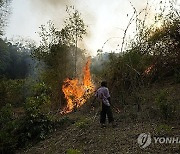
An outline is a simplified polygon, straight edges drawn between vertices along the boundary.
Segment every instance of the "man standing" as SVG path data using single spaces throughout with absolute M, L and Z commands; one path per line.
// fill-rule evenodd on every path
M 101 127 L 105 127 L 106 125 L 105 126 L 106 118 L 106 114 L 108 118 L 108 122 L 112 124 L 113 127 L 114 125 L 114 120 L 113 115 L 111 109 L 111 101 L 109 91 L 107 87 L 107 83 L 108 82 L 104 81 L 102 82 L 101 83 L 101 87 L 97 90 L 95 94 L 95 98 L 93 102 L 93 104 L 96 98 L 100 100 L 99 101 L 103 102 L 102 103 L 102 108 L 100 116 L 100 119 Z

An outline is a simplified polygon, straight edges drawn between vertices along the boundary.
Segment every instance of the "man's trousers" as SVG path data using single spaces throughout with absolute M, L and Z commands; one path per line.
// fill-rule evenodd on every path
M 100 122 L 101 124 L 105 124 L 106 120 L 106 114 L 108 118 L 108 120 L 109 124 L 110 123 L 114 121 L 113 115 L 111 109 L 111 107 L 110 106 L 106 106 L 103 102 L 102 105 L 102 110 L 100 116 Z

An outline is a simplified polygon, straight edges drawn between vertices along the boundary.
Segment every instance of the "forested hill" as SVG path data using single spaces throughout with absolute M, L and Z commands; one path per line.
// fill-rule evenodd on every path
M 13 44 L 5 40 L 0 39 L 0 55 L 1 53 L 0 62 L 1 62 L 0 69 L 0 74 L 1 78 L 4 77 L 8 78 L 9 79 L 23 79 L 32 74 L 31 69 L 33 68 L 33 64 L 35 63 L 32 59 L 30 55 L 31 54 L 31 50 L 22 46 L 20 45 L 22 44 L 17 44 L 13 45 Z
M 130 3 L 133 9 L 132 16 L 127 26 L 123 31 L 121 39 L 117 46 L 117 50 L 113 51 L 105 52 L 104 49 L 111 37 L 102 44 L 102 48 L 97 50 L 97 55 L 91 57 L 88 51 L 83 44 L 89 31 L 82 14 L 73 6 L 67 6 L 65 10 L 67 17 L 64 18 L 64 22 L 57 28 L 53 21 L 48 21 L 47 24 L 40 25 L 38 33 L 41 40 L 36 45 L 30 41 L 25 41 L 26 43 L 4 39 L 5 28 L 8 24 L 8 7 L 11 6 L 11 0 L 0 0 L 0 22 L 0 130 L 0 153 L 4 154 L 23 153 L 63 153 L 72 154 L 81 153 L 94 154 L 105 153 L 109 154 L 116 153 L 180 153 L 180 148 L 179 144 L 164 143 L 167 137 L 179 137 L 180 99 L 180 30 L 180 11 L 174 2 L 170 1 L 168 6 L 160 0 L 159 5 L 159 10 L 150 24 L 148 18 L 153 18 L 149 12 L 150 7 L 149 4 L 140 12 Z M 102 81 L 106 81 L 111 97 L 111 107 L 115 121 L 114 125 L 107 124 L 105 128 L 100 128 L 99 119 L 101 108 L 98 101 L 94 102 L 95 92 L 99 88 Z M 133 38 L 129 37 L 129 28 L 135 28 L 132 34 Z M 161 137 L 157 144 L 154 140 L 154 137 Z

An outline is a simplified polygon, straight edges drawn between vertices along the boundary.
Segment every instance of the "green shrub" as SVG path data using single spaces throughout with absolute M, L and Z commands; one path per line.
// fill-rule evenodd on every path
M 9 132 L 6 130 L 1 130 L 0 133 L 0 153 L 13 153 L 17 146 L 17 138 Z
M 75 149 L 68 149 L 66 153 L 69 154 L 81 154 L 81 152 L 79 150 Z
M 13 115 L 12 106 L 11 104 L 6 104 L 0 111 L 0 128 L 2 128 L 13 119 Z
M 26 99 L 26 102 L 24 106 L 25 111 L 24 116 L 19 118 L 20 119 L 14 119 L 13 116 L 12 105 L 8 104 L 1 109 L 0 114 L 1 129 L 0 136 L 0 147 L 1 153 L 12 153 L 15 149 L 19 147 L 23 147 L 31 143 L 35 143 L 42 139 L 44 139 L 48 134 L 54 130 L 55 124 L 59 122 L 55 119 L 52 118 L 52 113 L 51 115 L 49 111 L 50 105 L 50 98 L 48 94 L 48 88 L 46 88 L 44 84 L 38 84 L 34 89 L 33 94 L 32 96 Z
M 21 126 L 18 130 L 17 132 L 19 135 L 19 147 L 22 147 L 28 144 L 32 141 L 34 141 L 36 142 L 42 139 L 46 139 L 45 138 L 48 134 L 48 133 L 52 132 L 54 127 L 54 123 L 45 115 L 41 114 L 39 114 L 35 116 L 28 116 L 24 119 L 21 122 Z
M 162 91 L 157 95 L 155 100 L 158 107 L 163 118 L 164 119 L 166 120 L 172 118 L 173 116 L 173 107 L 171 103 L 169 102 L 167 98 L 168 94 L 167 92 L 163 90 L 164 91 Z
M 83 118 L 81 119 L 75 123 L 76 127 L 83 129 L 88 127 L 90 123 L 90 120 L 86 118 Z
M 158 134 L 169 134 L 171 132 L 172 128 L 172 127 L 166 124 L 162 124 L 158 126 L 157 126 L 156 130 Z
M 23 103 L 25 99 L 24 96 L 24 91 L 23 93 L 25 80 L 21 79 L 22 80 L 16 79 L 18 80 L 9 80 L 4 78 L 0 80 L 0 99 L 1 105 L 0 103 L 0 108 L 8 103 L 13 105 L 17 107 L 22 106 Z
M 48 89 L 43 83 L 41 84 L 42 83 L 35 85 L 34 90 L 34 96 L 27 98 L 25 105 L 25 117 L 22 117 L 24 118 L 20 120 L 20 128 L 18 129 L 19 137 L 19 143 L 23 144 L 21 145 L 19 144 L 20 147 L 25 145 L 29 143 L 31 141 L 38 141 L 45 138 L 46 137 L 48 133 L 52 132 L 54 128 L 54 122 L 49 111 L 50 111 L 50 98 L 48 94 Z
M 17 138 L 14 134 L 13 129 L 14 131 L 17 127 L 16 121 L 14 120 L 13 119 L 13 113 L 11 104 L 6 104 L 0 111 L 0 153 L 12 153 L 16 147 L 17 145 Z
M 179 71 L 175 71 L 174 78 L 174 82 L 176 83 L 180 83 L 180 72 Z

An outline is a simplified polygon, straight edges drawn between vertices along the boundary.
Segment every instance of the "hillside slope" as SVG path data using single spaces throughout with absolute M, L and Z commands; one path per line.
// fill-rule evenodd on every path
M 115 120 L 116 118 L 117 127 L 113 128 L 109 125 L 105 128 L 101 128 L 99 124 L 99 115 L 96 116 L 98 108 L 91 112 L 79 111 L 66 115 L 67 118 L 75 121 L 74 123 L 64 129 L 60 129 L 55 132 L 45 140 L 30 148 L 19 151 L 16 153 L 23 154 L 25 153 L 30 154 L 52 154 L 75 153 L 79 153 L 77 152 L 88 154 L 111 154 L 140 153 L 160 153 L 167 154 L 176 153 L 180 153 L 180 144 L 165 144 L 156 143 L 152 142 L 147 148 L 141 149 L 137 142 L 138 134 L 145 133 L 150 133 L 152 137 L 156 136 L 161 137 L 179 137 L 180 124 L 178 119 L 167 121 L 162 120 L 151 117 L 152 111 L 149 107 L 154 105 L 154 101 L 153 96 L 161 90 L 164 89 L 169 90 L 175 94 L 172 94 L 170 99 L 174 99 L 179 101 L 177 93 L 180 88 L 179 84 L 176 85 L 164 84 L 160 86 L 156 85 L 155 85 L 143 91 L 152 94 L 150 95 L 146 95 L 149 99 L 148 103 L 152 104 L 142 104 L 142 111 L 140 112 L 129 113 L 122 109 L 120 113 L 116 113 L 113 109 Z M 160 88 L 158 90 L 157 86 Z

